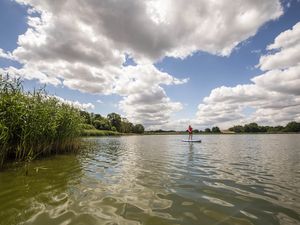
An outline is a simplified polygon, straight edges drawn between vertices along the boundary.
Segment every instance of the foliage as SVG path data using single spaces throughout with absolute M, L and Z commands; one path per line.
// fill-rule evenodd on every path
M 107 119 L 108 119 L 112 127 L 115 127 L 118 132 L 122 131 L 121 130 L 121 116 L 119 114 L 115 113 L 111 113 L 107 115 Z
M 244 127 L 240 125 L 235 125 L 237 126 L 234 126 L 230 128 L 229 129 L 229 130 L 234 132 L 237 133 L 243 133 L 244 131 Z
M 245 126 L 239 125 L 234 126 L 230 128 L 228 129 L 236 133 L 263 133 L 270 132 L 268 133 L 287 132 L 300 132 L 300 123 L 293 121 L 291 122 L 289 122 L 285 127 L 283 126 L 274 126 L 276 127 L 268 126 L 260 126 L 256 123 L 251 123 L 243 125 Z
M 82 128 L 86 130 L 92 129 L 96 129 L 95 128 L 93 125 L 89 124 L 82 124 Z
M 134 127 L 133 123 L 129 122 L 126 118 L 122 118 L 121 125 L 121 130 L 119 130 L 123 133 L 130 133 L 134 131 Z
M 37 156 L 59 152 L 72 151 L 78 148 L 79 143 L 77 140 L 81 133 L 83 119 L 80 115 L 79 110 L 67 104 L 64 104 L 55 98 L 47 95 L 44 90 L 36 90 L 32 93 L 23 91 L 22 82 L 18 79 L 12 79 L 0 76 L 0 168 L 7 159 L 15 159 L 20 161 L 24 160 L 29 161 Z
M 289 122 L 284 129 L 285 132 L 300 132 L 300 123 L 298 123 L 294 121 L 290 122 Z
M 205 128 L 205 133 L 211 133 L 211 132 L 210 128 Z
M 103 130 L 91 129 L 87 129 L 89 130 L 85 130 L 82 132 L 82 136 L 115 136 L 120 135 L 120 133 L 113 131 Z
M 90 113 L 83 111 L 79 112 L 84 119 L 85 125 L 83 125 L 84 129 L 89 130 L 97 129 L 98 130 L 116 131 L 122 133 L 144 133 L 144 129 L 143 125 L 139 124 L 135 125 L 129 121 L 125 118 L 121 118 L 120 114 L 115 113 L 111 113 L 106 116 L 108 117 L 105 117 L 99 114 Z
M 86 124 L 90 124 L 91 126 L 92 122 L 92 121 L 89 113 L 85 111 L 80 111 L 80 115 L 83 117 L 85 125 Z
M 218 128 L 220 127 L 215 126 L 217 127 L 212 127 L 211 132 L 214 133 L 221 133 L 220 129 Z
M 133 128 L 133 132 L 136 133 L 140 133 L 138 134 L 144 133 L 144 128 L 142 124 L 136 124 Z

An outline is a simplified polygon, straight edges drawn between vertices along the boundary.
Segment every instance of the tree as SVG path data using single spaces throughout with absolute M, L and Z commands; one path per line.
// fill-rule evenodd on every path
M 246 124 L 244 127 L 244 132 L 249 133 L 253 133 L 260 132 L 260 131 L 259 127 L 257 123 L 248 123 L 250 124 Z
M 130 122 L 129 123 L 128 119 L 124 118 L 122 118 L 121 125 L 121 132 L 124 133 L 129 133 L 133 132 L 134 125 Z
M 144 133 L 144 126 L 141 124 L 136 124 L 133 129 L 134 134 L 135 133 L 140 133 L 138 134 Z
M 212 128 L 211 132 L 214 133 L 221 133 L 221 132 L 219 128 L 220 127 L 215 126 L 217 127 L 212 127 Z
M 285 129 L 284 128 L 283 126 L 276 126 L 274 127 L 268 127 L 267 132 L 281 132 Z
M 107 119 L 108 119 L 112 127 L 116 127 L 115 128 L 119 133 L 121 130 L 121 116 L 119 114 L 115 113 L 111 113 L 107 115 Z
M 234 126 L 230 128 L 229 129 L 229 130 L 234 132 L 237 133 L 243 133 L 244 131 L 244 127 L 240 125 L 235 125 L 237 126 Z
M 99 114 L 94 114 L 94 120 L 102 120 L 104 118 Z
M 211 133 L 211 132 L 210 128 L 205 128 L 205 133 Z
M 97 129 L 101 130 L 101 121 L 99 120 L 94 120 L 93 123 L 94 127 Z
M 88 124 L 92 124 L 91 121 L 91 117 L 89 113 L 85 111 L 80 111 L 80 115 L 84 118 L 84 123 Z
M 298 123 L 294 121 L 290 122 L 289 122 L 284 129 L 284 131 L 289 132 L 300 132 L 300 123 Z
M 111 130 L 111 126 L 109 121 L 108 120 L 108 119 L 101 117 L 101 119 L 94 120 L 93 123 L 93 124 L 96 129 L 103 130 Z

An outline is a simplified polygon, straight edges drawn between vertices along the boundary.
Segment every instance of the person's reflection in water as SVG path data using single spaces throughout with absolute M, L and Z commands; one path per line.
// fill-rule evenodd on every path
M 189 148 L 188 159 L 188 163 L 193 165 L 194 159 L 194 144 L 193 143 L 189 143 Z

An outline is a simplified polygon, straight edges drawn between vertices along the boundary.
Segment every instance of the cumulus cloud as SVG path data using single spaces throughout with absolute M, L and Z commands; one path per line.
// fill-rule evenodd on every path
M 0 58 L 3 58 L 12 60 L 12 54 L 8 52 L 6 52 L 2 49 L 0 47 Z
M 80 103 L 79 101 L 75 101 L 67 100 L 61 97 L 57 96 L 51 96 L 54 97 L 57 99 L 61 102 L 65 104 L 71 105 L 79 109 L 84 110 L 90 110 L 95 108 L 95 106 L 91 103 Z
M 238 85 L 234 87 L 220 87 L 212 90 L 209 96 L 203 99 L 203 104 L 198 105 L 198 110 L 197 117 L 200 124 L 219 124 L 227 127 L 234 124 L 251 122 L 254 121 L 265 124 L 284 124 L 292 120 L 300 120 L 300 57 L 299 50 L 295 54 L 291 54 L 291 50 L 300 48 L 300 21 L 292 29 L 285 31 L 278 35 L 273 43 L 266 48 L 269 50 L 277 50 L 277 52 L 272 52 L 265 56 L 261 56 L 259 66 L 263 71 L 267 70 L 266 72 L 251 79 L 252 84 Z M 255 109 L 251 115 L 248 115 L 243 111 L 248 107 Z
M 270 45 L 266 48 L 269 50 L 279 50 L 275 54 L 271 54 L 261 57 L 258 66 L 263 70 L 283 69 L 300 64 L 300 21 L 291 29 L 284 32 L 277 36 L 273 44 Z
M 222 0 L 218 1 L 168 0 L 163 1 L 157 0 L 138 1 L 132 0 L 88 0 L 84 1 L 76 0 L 63 1 L 43 0 L 16 0 L 17 2 L 30 6 L 28 18 L 28 30 L 23 34 L 19 36 L 17 48 L 11 53 L 0 52 L 1 58 L 9 56 L 23 65 L 20 69 L 10 67 L 3 70 L 16 75 L 20 75 L 28 79 L 37 79 L 42 82 L 57 85 L 61 85 L 84 92 L 99 94 L 117 94 L 123 97 L 119 105 L 122 110 L 135 121 L 144 122 L 148 124 L 158 124 L 165 123 L 173 112 L 183 107 L 179 102 L 173 102 L 167 95 L 162 85 L 171 85 L 185 83 L 186 79 L 180 80 L 167 73 L 163 73 L 152 65 L 167 56 L 171 57 L 184 58 L 199 50 L 227 57 L 239 43 L 254 35 L 260 26 L 270 20 L 277 19 L 283 12 L 279 0 L 267 0 L 263 1 L 243 0 L 234 1 Z M 125 66 L 126 56 L 130 56 L 138 65 L 129 67 Z

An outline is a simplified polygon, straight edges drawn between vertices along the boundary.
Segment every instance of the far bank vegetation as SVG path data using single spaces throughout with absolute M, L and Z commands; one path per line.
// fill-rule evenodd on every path
M 80 113 L 84 121 L 83 128 L 83 136 L 103 136 L 114 135 L 127 134 L 131 133 L 140 134 L 144 133 L 144 126 L 141 124 L 135 124 L 131 123 L 128 119 L 124 118 L 122 118 L 119 114 L 115 113 L 111 113 L 106 116 L 106 117 L 99 114 L 89 113 L 85 111 L 81 111 Z

